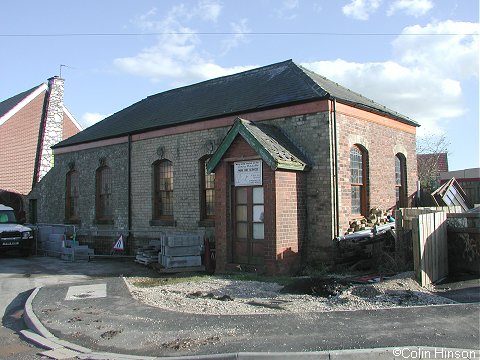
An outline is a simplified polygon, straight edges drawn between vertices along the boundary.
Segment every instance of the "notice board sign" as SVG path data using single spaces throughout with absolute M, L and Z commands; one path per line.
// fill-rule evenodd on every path
M 255 186 L 262 185 L 262 160 L 254 160 L 252 161 L 246 161 L 234 162 L 234 180 L 235 186 Z

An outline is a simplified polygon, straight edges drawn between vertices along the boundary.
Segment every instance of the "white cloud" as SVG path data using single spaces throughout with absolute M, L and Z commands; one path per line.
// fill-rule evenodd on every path
M 350 3 L 342 7 L 342 11 L 346 16 L 351 17 L 358 20 L 368 20 L 370 15 L 376 11 L 381 4 L 382 0 L 351 0 Z
M 304 66 L 341 84 L 375 101 L 407 116 L 420 123 L 419 135 L 429 133 L 440 134 L 448 121 L 463 116 L 468 110 L 465 106 L 461 80 L 466 79 L 478 78 L 479 60 L 478 50 L 479 46 L 478 36 L 470 35 L 479 33 L 479 23 L 446 21 L 422 26 L 407 27 L 392 43 L 394 58 L 388 61 L 364 63 L 349 62 L 341 59 L 308 63 Z
M 388 17 L 392 15 L 398 11 L 402 11 L 409 15 L 417 17 L 424 15 L 433 8 L 433 3 L 429 0 L 397 0 L 392 2 L 387 12 Z
M 441 131 L 443 121 L 460 116 L 464 113 L 461 87 L 459 81 L 452 79 L 444 79 L 433 73 L 429 73 L 428 69 L 410 68 L 393 61 L 370 63 L 354 63 L 339 59 L 334 61 L 323 61 L 303 64 L 304 66 L 375 101 L 411 118 L 422 125 L 419 131 L 437 132 Z
M 106 115 L 104 114 L 88 112 L 85 112 L 81 117 L 81 122 L 86 125 L 84 126 L 87 127 L 93 125 L 98 122 L 111 115 L 111 114 Z
M 404 64 L 410 66 L 423 67 L 427 67 L 431 70 L 445 75 L 465 78 L 473 76 L 478 78 L 479 60 L 479 42 L 478 35 L 480 31 L 480 26 L 478 23 L 456 22 L 449 20 L 448 21 L 422 26 L 418 25 L 407 27 L 402 31 L 403 35 L 396 38 L 392 44 L 395 56 Z M 477 34 L 476 36 L 466 34 Z
M 114 65 L 119 69 L 128 73 L 149 78 L 153 81 L 166 81 L 171 86 L 178 86 L 234 73 L 252 68 L 252 66 L 223 68 L 213 62 L 205 52 L 200 49 L 201 42 L 195 30 L 182 24 L 194 17 L 215 20 L 220 12 L 220 3 L 213 1 L 202 1 L 190 9 L 183 4 L 172 7 L 165 17 L 159 20 L 155 18 L 157 14 L 155 9 L 135 19 L 134 23 L 143 30 L 161 32 L 155 44 L 142 50 L 134 56 L 114 59 Z M 247 22 L 244 18 L 238 23 L 232 24 L 233 31 L 237 33 L 232 38 L 223 44 L 224 52 L 229 50 L 245 40 L 244 33 L 248 32 Z M 207 17 L 200 9 L 210 9 Z
M 247 19 L 241 19 L 239 22 L 230 24 L 234 35 L 227 39 L 222 42 L 223 49 L 222 55 L 224 55 L 232 49 L 238 46 L 242 43 L 246 43 L 247 41 L 246 34 L 251 32 L 250 28 L 247 25 Z
M 197 7 L 200 15 L 203 20 L 212 21 L 216 22 L 221 12 L 223 6 L 220 2 L 212 0 L 202 0 L 204 1 L 200 1 Z
M 299 7 L 299 0 L 283 0 L 280 6 L 276 9 L 275 13 L 280 19 L 289 20 L 296 18 L 297 14 L 293 11 Z

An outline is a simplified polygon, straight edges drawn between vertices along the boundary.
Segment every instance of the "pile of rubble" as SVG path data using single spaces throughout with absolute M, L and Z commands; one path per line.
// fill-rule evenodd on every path
M 311 317 L 311 312 L 343 311 L 385 309 L 398 307 L 454 303 L 453 301 L 439 296 L 419 286 L 413 278 L 413 272 L 398 274 L 389 278 L 381 276 L 377 277 L 372 276 L 364 283 L 358 282 L 356 276 L 352 277 L 344 276 L 340 277 L 330 276 L 331 284 L 324 277 L 322 283 L 311 279 L 302 278 L 294 279 L 304 283 L 308 280 L 312 280 L 309 284 L 314 284 L 315 288 L 306 287 L 307 290 L 313 290 L 312 295 L 305 293 L 293 291 L 277 283 L 253 281 L 244 281 L 218 277 L 205 277 L 201 280 L 196 277 L 190 281 L 174 283 L 160 282 L 157 286 L 147 287 L 141 285 L 149 282 L 149 278 L 124 278 L 129 289 L 134 298 L 148 305 L 172 311 L 196 314 L 230 315 L 267 314 L 296 313 Z

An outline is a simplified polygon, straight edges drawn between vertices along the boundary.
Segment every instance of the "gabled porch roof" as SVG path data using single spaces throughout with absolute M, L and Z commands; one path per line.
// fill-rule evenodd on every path
M 250 145 L 272 170 L 283 169 L 287 170 L 304 171 L 309 170 L 309 165 L 305 157 L 301 152 L 279 128 L 272 125 L 262 124 L 256 124 L 245 119 L 237 118 L 218 148 L 207 163 L 207 172 L 212 173 L 237 136 L 240 135 Z

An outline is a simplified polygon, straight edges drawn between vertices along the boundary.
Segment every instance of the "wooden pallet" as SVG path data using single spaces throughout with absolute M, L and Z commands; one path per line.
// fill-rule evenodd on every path
M 137 256 L 135 260 L 134 260 L 135 262 L 140 264 L 147 265 L 154 263 L 155 263 L 158 261 L 156 257 L 151 257 Z

